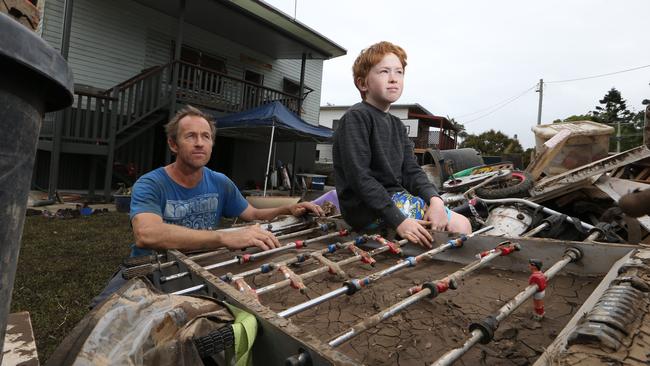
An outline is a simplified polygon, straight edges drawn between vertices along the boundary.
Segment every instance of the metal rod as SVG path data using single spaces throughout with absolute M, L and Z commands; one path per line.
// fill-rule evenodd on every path
M 369 238 L 373 240 L 384 239 L 377 235 L 371 236 L 364 235 L 348 242 L 332 244 L 321 250 L 313 252 L 305 253 L 285 261 L 266 263 L 255 269 L 240 273 L 236 275 L 226 275 L 221 277 L 222 281 L 233 282 L 251 275 L 268 272 L 273 269 L 299 262 L 305 262 L 307 257 L 312 257 L 318 254 L 332 253 L 339 249 L 344 249 L 354 244 L 359 244 L 366 241 Z M 255 290 L 256 295 L 283 288 L 291 284 L 291 279 L 286 279 Z M 324 266 L 297 276 L 300 280 L 304 280 L 328 271 L 330 267 Z M 371 256 L 379 254 L 394 248 L 391 243 L 377 248 L 368 253 Z M 360 260 L 362 256 L 356 253 L 355 256 L 350 257 L 335 263 L 336 266 L 340 266 Z M 201 289 L 205 286 L 201 285 L 192 287 L 194 292 Z M 395 244 L 400 247 L 405 244 L 408 240 L 403 240 Z
M 205 287 L 205 285 L 198 285 L 184 289 L 172 293 L 170 294 L 176 295 L 180 295 L 197 291 Z
M 145 276 L 150 274 L 157 270 L 159 270 L 171 267 L 177 264 L 175 260 L 162 263 L 148 263 L 130 267 L 125 269 L 122 276 L 126 279 L 141 276 Z M 196 255 L 190 256 L 187 258 L 195 261 L 208 258 L 228 252 L 231 249 L 225 248 L 221 248 L 208 252 Z M 277 240 L 284 240 L 294 237 L 294 232 L 282 235 L 276 236 Z M 288 227 L 284 227 L 283 229 L 295 228 L 295 227 L 304 225 L 306 223 L 298 223 L 300 224 L 295 224 Z M 319 228 L 309 228 L 307 234 L 313 231 Z M 299 231 L 300 235 L 304 234 L 307 231 L 303 230 L 304 231 Z M 230 231 L 232 229 L 222 229 L 225 231 Z M 158 255 L 158 258 L 162 258 L 164 255 Z M 240 228 L 233 228 L 235 230 L 239 230 Z M 257 248 L 252 249 L 257 251 Z M 332 218 L 336 216 L 331 216 Z
M 337 297 L 345 293 L 350 295 L 364 287 L 392 273 L 409 266 L 414 266 L 419 262 L 426 259 L 430 259 L 434 256 L 450 248 L 462 247 L 462 243 L 470 237 L 492 229 L 493 227 L 489 226 L 466 236 L 462 236 L 456 239 L 449 240 L 448 243 L 441 245 L 434 249 L 425 252 L 415 257 L 411 257 L 400 261 L 395 265 L 374 273 L 362 279 L 354 279 L 347 282 L 344 286 L 306 302 L 296 305 L 277 314 L 281 317 L 288 317 L 299 313 L 315 306 L 323 302 Z
M 265 174 L 264 186 L 263 193 L 263 197 L 266 197 L 267 185 L 271 160 L 271 156 L 273 144 L 275 128 L 275 122 L 272 127 L 268 156 L 266 169 Z
M 286 279 L 255 290 L 258 295 L 285 287 L 291 284 L 291 281 Z M 303 280 L 304 280 L 329 271 L 329 266 L 323 266 L 298 276 Z M 355 255 L 337 262 L 335 263 L 337 266 L 341 266 L 356 262 L 362 259 L 361 254 L 355 254 Z M 385 245 L 369 252 L 368 255 L 373 256 L 391 250 L 391 245 Z M 404 239 L 394 244 L 396 244 L 401 247 L 409 241 Z M 348 247 L 356 242 L 353 241 L 343 244 Z
M 549 224 L 547 222 L 543 222 L 543 223 L 534 228 L 520 236 L 523 237 L 531 237 L 542 231 L 548 227 L 549 227 Z
M 326 234 L 318 237 L 302 241 L 297 241 L 289 243 L 283 246 L 266 251 L 259 252 L 251 254 L 246 254 L 237 256 L 232 259 L 202 267 L 206 270 L 210 270 L 227 266 L 229 265 L 238 263 L 243 264 L 271 254 L 292 249 L 298 249 L 310 243 L 336 236 L 344 236 L 348 235 L 348 230 L 342 230 L 338 232 Z M 173 275 L 159 277 L 160 282 L 162 283 L 188 276 L 189 272 L 180 272 Z M 310 229 L 305 231 L 311 232 L 316 231 L 313 229 L 321 230 L 324 228 L 330 228 L 331 224 L 323 224 L 326 226 Z
M 488 204 L 516 203 L 520 203 L 536 209 L 541 207 L 542 211 L 550 215 L 561 215 L 562 213 L 553 210 L 528 200 L 517 198 L 493 199 L 485 199 L 481 198 L 480 200 Z M 580 225 L 585 229 L 590 230 L 594 229 L 594 226 L 579 220 L 577 220 Z M 566 221 L 570 223 L 575 223 L 575 219 L 568 216 L 566 216 Z
M 228 274 L 221 277 L 222 280 L 229 282 L 238 278 L 243 278 L 261 273 L 267 273 L 281 265 L 289 265 L 306 262 L 311 259 L 314 255 L 319 254 L 333 253 L 339 249 L 345 248 L 351 244 L 361 243 L 367 240 L 367 236 L 360 236 L 355 239 L 344 243 L 336 243 L 328 245 L 328 247 L 320 250 L 300 254 L 295 257 L 279 262 L 270 262 L 262 264 L 260 267 L 234 275 L 232 274 Z
M 494 249 L 479 254 L 479 259 L 446 277 L 442 280 L 429 282 L 419 286 L 415 293 L 403 300 L 376 314 L 356 324 L 347 331 L 329 342 L 330 346 L 334 347 L 338 346 L 387 319 L 413 304 L 425 298 L 435 298 L 439 293 L 444 292 L 449 288 L 455 289 L 457 286 L 457 281 L 472 272 L 491 262 L 495 257 L 507 255 L 516 250 L 520 250 L 518 245 L 507 242 L 498 246 Z
M 533 284 L 528 286 L 507 303 L 498 310 L 495 315 L 490 316 L 482 323 L 490 327 L 492 332 L 497 328 L 500 322 L 508 316 L 529 298 L 538 290 L 537 284 Z M 472 330 L 471 336 L 461 347 L 450 350 L 432 364 L 434 366 L 450 365 L 461 357 L 472 347 L 479 342 L 487 343 L 492 339 L 483 340 L 488 336 L 481 328 L 476 328 Z M 563 257 L 544 273 L 548 282 L 570 262 L 574 262 L 578 260 L 582 257 L 582 252 L 576 248 L 569 248 L 565 253 Z

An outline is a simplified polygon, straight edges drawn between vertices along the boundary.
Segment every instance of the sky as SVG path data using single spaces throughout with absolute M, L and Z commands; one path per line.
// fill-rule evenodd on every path
M 599 75 L 650 65 L 650 22 L 650 0 L 606 1 L 602 0 L 488 1 L 483 0 L 451 1 L 417 0 L 401 1 L 367 0 L 264 0 L 346 49 L 348 55 L 324 61 L 321 104 L 350 105 L 359 101 L 359 95 L 352 82 L 351 65 L 363 47 L 385 40 L 402 46 L 408 54 L 404 92 L 398 104 L 418 103 L 434 114 L 452 117 L 464 124 L 469 133 L 477 134 L 492 129 L 498 130 L 513 138 L 516 134 L 524 148 L 533 147 L 535 142 L 531 129 L 537 122 L 539 93 L 535 92 L 540 79 L 544 79 L 542 123 L 592 111 L 608 90 L 614 87 L 620 91 L 630 110 L 643 110 L 642 99 L 650 99 L 650 67 L 603 77 L 577 81 L 553 82 Z

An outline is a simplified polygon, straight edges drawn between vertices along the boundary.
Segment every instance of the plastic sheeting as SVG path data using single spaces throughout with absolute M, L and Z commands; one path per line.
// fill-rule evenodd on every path
M 86 316 L 60 345 L 48 361 L 46 365 L 151 365 L 170 366 L 199 365 L 203 364 L 191 338 L 204 336 L 232 322 L 233 318 L 229 311 L 215 300 L 207 298 L 161 294 L 147 282 L 140 279 L 133 279 Z

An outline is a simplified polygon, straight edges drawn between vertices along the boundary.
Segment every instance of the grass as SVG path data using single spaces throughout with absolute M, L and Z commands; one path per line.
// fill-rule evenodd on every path
M 11 304 L 11 312 L 30 311 L 40 362 L 44 363 L 63 339 L 88 312 L 88 305 L 91 299 L 101 291 L 121 262 L 129 253 L 129 246 L 133 238 L 127 214 L 114 212 L 99 215 L 72 219 L 47 219 L 40 216 L 27 217 L 25 222 Z

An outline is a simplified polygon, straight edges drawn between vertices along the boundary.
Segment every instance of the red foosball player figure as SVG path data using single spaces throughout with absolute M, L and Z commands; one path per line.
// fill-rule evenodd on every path
M 529 268 L 531 272 L 529 279 L 529 285 L 536 284 L 538 288 L 537 292 L 533 296 L 534 310 L 533 315 L 533 319 L 537 321 L 542 320 L 545 314 L 544 307 L 544 300 L 545 290 L 547 282 L 547 278 L 541 270 L 543 265 L 541 260 L 535 259 L 529 259 Z

